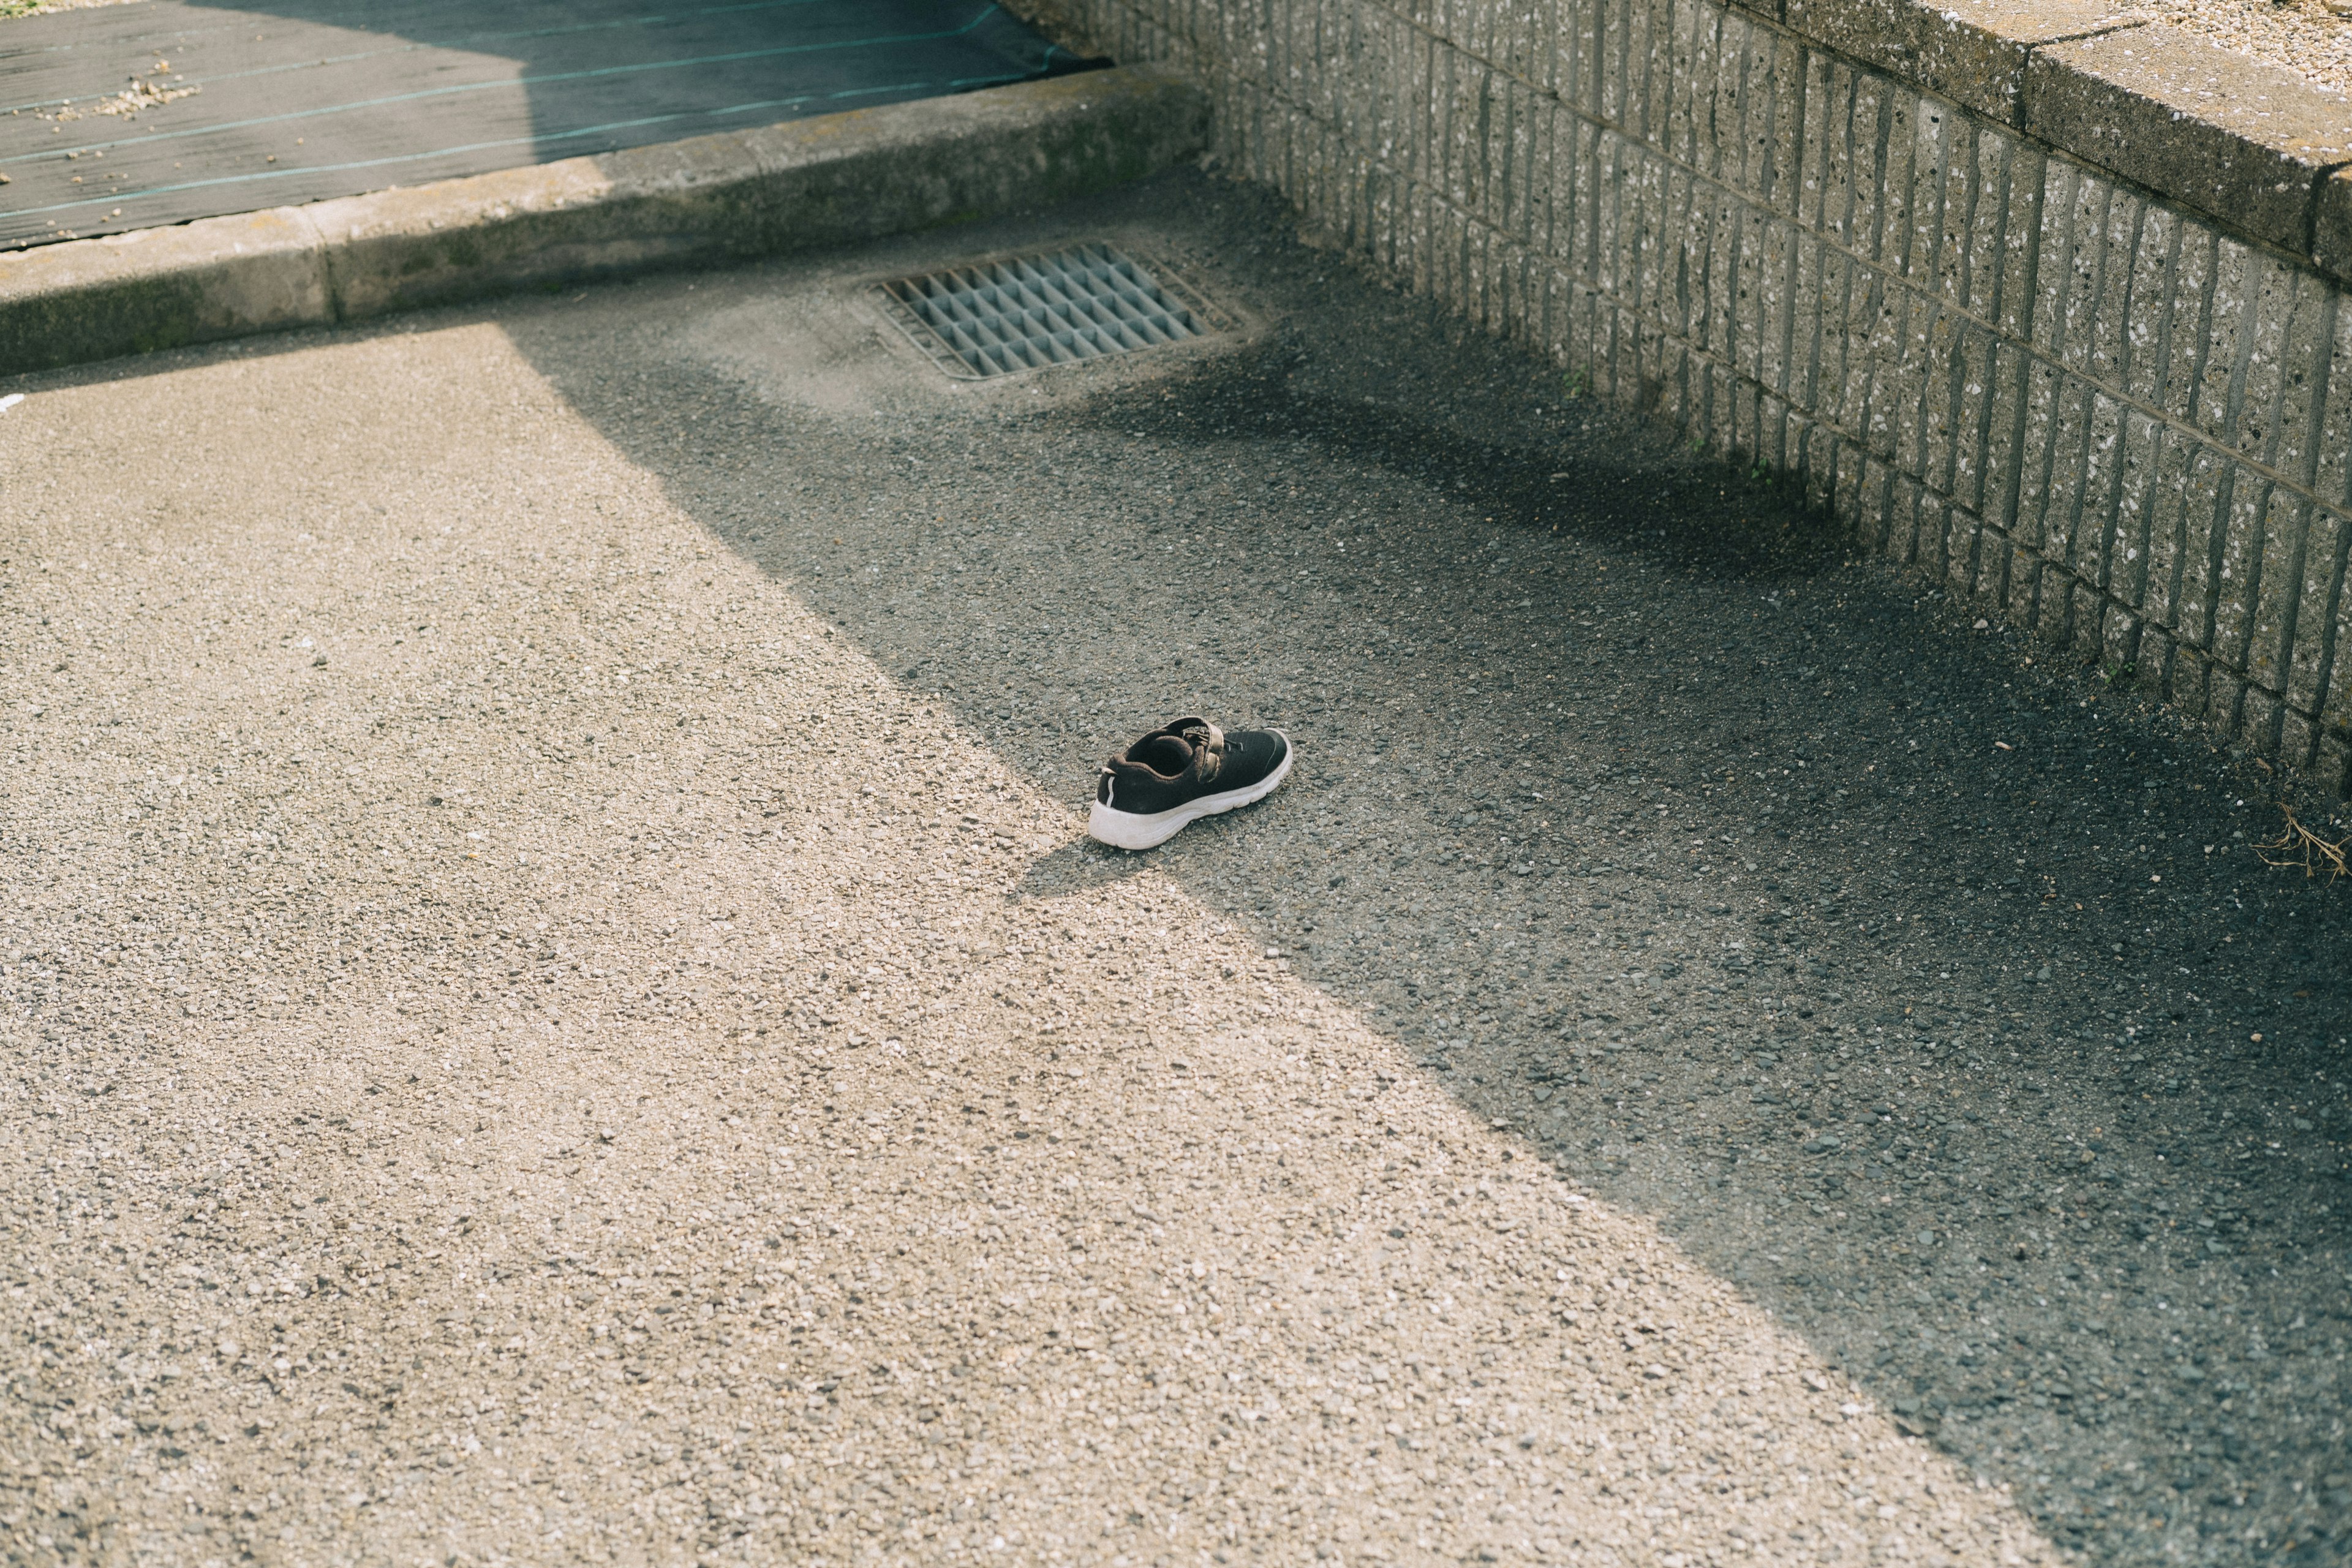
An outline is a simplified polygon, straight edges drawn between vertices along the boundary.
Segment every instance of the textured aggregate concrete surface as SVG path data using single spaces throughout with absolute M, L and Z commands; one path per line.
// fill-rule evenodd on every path
M 2352 7 L 2337 0 L 2105 0 L 2117 17 L 2158 19 L 2184 31 L 2194 32 L 2234 51 L 2294 70 L 2311 82 L 2341 93 L 2352 90 Z
M 2157 23 L 2051 45 L 2036 52 L 2025 74 L 2027 131 L 2200 211 L 2223 216 L 2241 230 L 2293 253 L 2310 255 L 2315 184 L 2352 159 L 2352 100 L 2192 34 Z
M 2346 890 L 2257 858 L 2278 814 L 2243 765 L 1874 566 L 1770 488 L 1679 450 L 1297 238 L 1270 197 L 1187 173 L 1085 205 L 823 258 L 609 288 L 24 379 L 0 425 L 0 1553 L 12 1563 L 2341 1563 L 2347 1514 Z M 873 279 L 1102 237 L 1183 269 L 1235 318 L 1216 342 L 999 382 L 950 384 L 873 309 Z M 1087 846 L 1078 821 L 1095 761 L 1143 727 L 1190 710 L 1288 729 L 1301 760 L 1282 793 L 1137 858 Z
M 2062 40 L 2081 37 L 2116 27 L 2105 0 L 1963 0 L 1941 8 L 1903 0 L 1786 0 L 1778 16 L 1794 33 L 1892 72 L 2008 125 L 2019 121 L 2026 72 L 2036 48 Z

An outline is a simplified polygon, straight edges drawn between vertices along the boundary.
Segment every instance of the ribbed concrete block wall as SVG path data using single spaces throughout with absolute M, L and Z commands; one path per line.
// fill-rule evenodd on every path
M 1116 56 L 1177 63 L 1210 89 L 1218 149 L 1242 172 L 1280 188 L 1316 223 L 1483 325 L 1588 376 L 1594 392 L 1676 421 L 1727 458 L 1786 469 L 1878 552 L 1944 580 L 2021 626 L 2148 684 L 2242 742 L 2344 791 L 2352 762 L 2352 609 L 2343 591 L 2352 496 L 2352 308 L 2320 267 L 2074 159 L 1999 118 L 1929 93 L 1758 15 L 1704 0 L 1075 0 L 1082 26 Z

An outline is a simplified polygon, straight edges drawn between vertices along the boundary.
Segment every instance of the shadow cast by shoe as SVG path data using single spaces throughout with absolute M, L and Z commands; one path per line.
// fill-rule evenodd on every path
M 1152 868 L 1152 856 L 1132 854 L 1084 839 L 1062 846 L 1031 862 L 1011 895 L 1018 903 L 1056 899 L 1129 881 Z

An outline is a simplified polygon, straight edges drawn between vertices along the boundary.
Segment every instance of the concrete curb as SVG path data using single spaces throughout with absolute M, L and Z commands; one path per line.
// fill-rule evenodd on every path
M 0 375 L 292 327 L 334 323 L 535 285 L 746 258 L 865 239 L 1072 197 L 1147 175 L 1204 147 L 1209 107 L 1201 92 L 1170 71 L 1147 68 L 1112 69 L 817 118 L 429 184 L 0 255 Z

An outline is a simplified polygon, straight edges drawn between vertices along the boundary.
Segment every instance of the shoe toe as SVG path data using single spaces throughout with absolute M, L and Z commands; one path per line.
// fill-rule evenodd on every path
M 1223 787 L 1247 787 L 1265 779 L 1281 766 L 1290 751 L 1288 740 L 1277 731 L 1244 731 L 1229 732 L 1226 737 L 1225 775 L 1233 781 L 1229 785 L 1223 777 L 1219 782 Z

